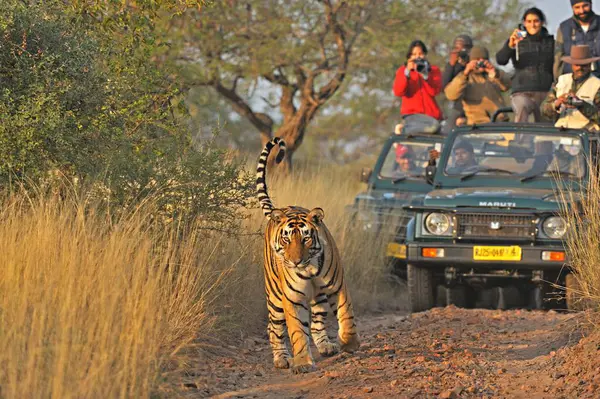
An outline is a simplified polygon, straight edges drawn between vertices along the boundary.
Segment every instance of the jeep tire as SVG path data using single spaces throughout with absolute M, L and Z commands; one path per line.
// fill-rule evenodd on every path
M 432 271 L 425 268 L 420 268 L 410 264 L 407 265 L 407 279 L 409 295 L 410 312 L 419 312 L 428 310 L 434 307 L 435 303 L 435 298 L 434 291 L 436 287 Z

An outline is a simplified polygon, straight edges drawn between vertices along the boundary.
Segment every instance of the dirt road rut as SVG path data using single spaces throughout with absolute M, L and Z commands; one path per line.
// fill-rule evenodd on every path
M 304 375 L 293 375 L 287 370 L 273 370 L 268 342 L 261 338 L 246 339 L 240 349 L 234 346 L 205 351 L 199 365 L 181 381 L 181 386 L 187 388 L 183 395 L 191 397 L 244 398 L 463 398 L 471 397 L 510 398 L 543 398 L 572 397 L 571 384 L 582 384 L 577 395 L 595 397 L 596 390 L 588 387 L 566 370 L 566 355 L 561 355 L 581 339 L 578 316 L 564 313 L 520 310 L 503 311 L 487 310 L 469 310 L 447 307 L 413 315 L 386 314 L 359 319 L 362 342 L 360 350 L 353 354 L 342 353 L 330 358 L 321 358 L 314 349 L 318 370 Z

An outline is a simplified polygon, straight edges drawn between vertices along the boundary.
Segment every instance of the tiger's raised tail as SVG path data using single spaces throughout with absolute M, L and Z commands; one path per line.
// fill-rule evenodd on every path
M 272 148 L 279 144 L 279 152 L 276 158 L 276 163 L 279 164 L 284 158 L 286 149 L 285 142 L 280 137 L 275 137 L 266 144 L 260 156 L 257 168 L 256 182 L 257 196 L 265 217 L 269 218 L 274 208 L 274 206 L 268 194 L 267 190 L 266 177 L 267 161 Z

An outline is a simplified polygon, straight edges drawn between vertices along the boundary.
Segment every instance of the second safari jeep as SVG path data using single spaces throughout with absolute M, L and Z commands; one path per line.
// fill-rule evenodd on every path
M 367 184 L 367 190 L 358 194 L 348 210 L 353 214 L 357 227 L 377 235 L 383 240 L 387 240 L 386 249 L 387 260 L 392 263 L 394 273 L 402 278 L 406 278 L 406 248 L 405 241 L 407 224 L 410 219 L 409 211 L 405 210 L 403 206 L 420 204 L 426 193 L 432 189 L 431 184 L 427 182 L 425 174 L 429 159 L 429 151 L 434 150 L 441 151 L 445 138 L 438 129 L 431 132 L 425 132 L 417 127 L 413 129 L 406 129 L 400 134 L 393 134 L 385 142 L 373 169 L 362 170 L 361 180 Z M 399 155 L 411 154 L 410 164 L 399 165 Z
M 493 287 L 496 293 L 496 306 L 502 308 L 509 302 L 517 299 L 536 308 L 542 307 L 549 281 L 564 284 L 569 262 L 562 241 L 569 230 L 566 222 L 560 215 L 561 207 L 557 197 L 558 181 L 563 188 L 579 190 L 584 187 L 588 173 L 586 158 L 596 165 L 597 135 L 583 130 L 560 129 L 549 125 L 520 124 L 508 123 L 465 127 L 454 130 L 448 138 L 434 175 L 432 191 L 425 196 L 421 205 L 407 207 L 416 214 L 408 227 L 407 238 L 408 253 L 407 266 L 410 302 L 412 311 L 422 311 L 434 306 L 437 285 L 444 285 L 447 289 L 447 302 L 463 306 L 472 306 L 486 287 Z M 507 297 L 505 287 L 514 288 L 520 298 Z

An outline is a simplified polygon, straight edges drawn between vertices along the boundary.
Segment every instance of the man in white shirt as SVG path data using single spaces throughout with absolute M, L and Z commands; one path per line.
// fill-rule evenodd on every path
M 572 67 L 573 72 L 561 75 L 558 80 L 553 86 L 541 106 L 541 110 L 544 115 L 550 118 L 556 119 L 556 126 L 577 129 L 584 128 L 598 130 L 600 126 L 600 116 L 599 112 L 600 102 L 600 79 L 592 74 L 591 65 L 600 59 L 592 56 L 590 47 L 586 45 L 577 45 L 572 47 L 570 56 L 565 56 L 561 59 Z

